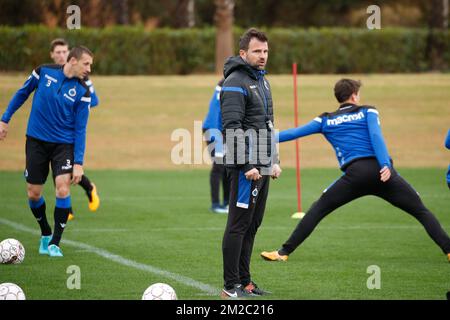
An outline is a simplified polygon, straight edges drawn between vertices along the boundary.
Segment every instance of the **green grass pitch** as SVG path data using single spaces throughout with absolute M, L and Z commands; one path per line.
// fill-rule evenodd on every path
M 76 219 L 69 223 L 63 238 L 72 242 L 61 244 L 65 257 L 57 260 L 38 255 L 38 227 L 28 207 L 24 181 L 20 172 L 0 172 L 0 238 L 15 238 L 20 240 L 26 248 L 25 263 L 18 265 L 0 265 L 0 283 L 13 282 L 22 287 L 28 299 L 140 299 L 144 290 L 152 283 L 165 282 L 174 287 L 180 299 L 218 299 L 217 294 L 222 286 L 222 265 L 221 244 L 226 217 L 208 212 L 209 202 L 208 170 L 158 172 L 154 171 L 88 171 L 87 175 L 97 184 L 101 198 L 101 206 L 97 213 L 88 212 L 86 199 L 80 187 L 73 188 L 72 198 Z M 262 287 L 273 292 L 269 299 L 445 299 L 446 292 L 450 290 L 450 266 L 446 258 L 413 218 L 383 201 L 373 197 L 365 197 L 339 209 L 326 218 L 300 248 L 291 255 L 287 263 L 272 263 L 264 261 L 258 256 L 261 251 L 276 249 L 286 240 L 297 223 L 289 217 L 296 209 L 295 170 L 285 169 L 279 181 L 272 181 L 265 218 L 256 238 L 251 267 L 254 280 Z M 399 169 L 400 173 L 415 187 L 428 207 L 438 218 L 446 230 L 450 233 L 449 191 L 445 183 L 445 169 Z M 302 173 L 304 211 L 318 198 L 322 190 L 341 174 L 337 169 L 306 169 Z M 369 290 L 366 284 L 370 275 L 366 269 L 373 264 L 381 268 L 381 288 Z M 66 270 L 74 264 L 81 269 L 81 290 L 68 290 L 67 281 L 71 275 Z M 54 192 L 50 181 L 46 187 L 47 216 L 53 227 Z

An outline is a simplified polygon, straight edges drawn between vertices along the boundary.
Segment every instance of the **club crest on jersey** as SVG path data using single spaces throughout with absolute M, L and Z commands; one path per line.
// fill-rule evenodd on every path
M 75 86 L 74 88 L 70 89 L 69 92 L 68 92 L 71 97 L 75 97 L 77 93 L 76 90 Z
M 257 197 L 258 193 L 258 189 L 256 187 L 252 192 L 252 196 L 255 197 Z

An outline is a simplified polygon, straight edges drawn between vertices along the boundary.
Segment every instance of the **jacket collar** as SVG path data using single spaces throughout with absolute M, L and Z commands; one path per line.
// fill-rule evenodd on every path
M 339 110 L 348 109 L 350 109 L 352 107 L 358 107 L 358 105 L 351 103 L 344 103 L 340 105 Z
M 264 70 L 259 70 L 252 67 L 248 64 L 239 56 L 233 56 L 235 57 L 231 57 L 225 62 L 224 69 L 224 76 L 225 78 L 229 76 L 230 74 L 236 70 L 241 70 L 248 74 L 250 77 L 256 80 L 259 80 L 264 77 L 264 75 L 268 73 Z

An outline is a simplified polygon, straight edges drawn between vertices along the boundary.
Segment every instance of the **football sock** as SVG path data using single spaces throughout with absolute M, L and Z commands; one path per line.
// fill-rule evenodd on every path
M 54 214 L 54 220 L 55 224 L 53 236 L 49 244 L 49 245 L 53 245 L 53 244 L 58 246 L 62 236 L 65 227 L 67 222 L 71 206 L 71 197 L 69 196 L 65 198 L 56 198 L 56 202 Z
M 44 197 L 42 197 L 37 201 L 29 200 L 29 204 L 30 208 L 40 227 L 42 236 L 48 236 L 52 234 L 51 228 L 49 224 L 48 223 L 46 216 L 46 206 L 45 202 Z
M 84 175 L 83 175 L 80 182 L 79 181 L 80 186 L 84 189 L 90 201 L 92 201 L 91 194 L 93 188 L 91 183 L 89 179 Z

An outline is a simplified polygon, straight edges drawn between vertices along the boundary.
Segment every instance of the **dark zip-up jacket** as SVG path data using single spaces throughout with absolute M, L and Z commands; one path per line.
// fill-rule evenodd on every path
M 224 75 L 225 79 L 220 96 L 221 111 L 225 145 L 225 165 L 229 168 L 234 168 L 246 172 L 254 168 L 270 168 L 273 163 L 278 163 L 278 155 L 275 148 L 273 132 L 273 106 L 270 85 L 264 76 L 266 71 L 257 70 L 246 63 L 240 56 L 228 58 L 224 67 Z

